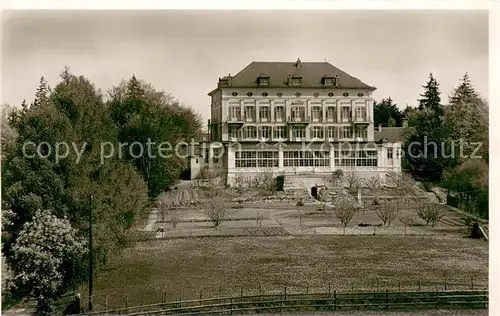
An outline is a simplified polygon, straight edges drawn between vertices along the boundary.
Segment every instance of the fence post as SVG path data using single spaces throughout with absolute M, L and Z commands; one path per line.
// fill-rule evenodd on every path
M 337 302 L 337 298 L 336 291 L 334 288 L 334 310 L 336 310 Z
M 106 295 L 105 298 L 105 309 L 107 312 L 108 308 L 108 295 Z
M 306 283 L 306 294 L 309 294 L 309 290 L 308 283 Z
M 438 290 L 436 287 L 436 309 L 438 309 L 438 301 L 439 297 Z
M 377 292 L 380 292 L 379 281 L 377 277 L 376 282 Z
M 447 279 L 445 276 L 444 281 L 444 288 L 446 292 L 447 289 Z
M 386 292 L 385 298 L 386 302 L 386 309 L 390 308 L 389 307 L 388 300 L 388 290 L 387 288 L 385 292 Z
M 373 231 L 373 235 L 376 235 L 376 226 L 372 227 L 374 228 Z
M 262 296 L 262 284 L 259 284 L 259 296 Z
M 401 287 L 400 280 L 398 280 L 398 291 L 401 292 Z
M 421 279 L 419 279 L 418 284 L 418 291 L 421 292 Z
M 328 292 L 330 298 L 331 295 L 331 283 L 329 283 L 328 288 Z
M 240 300 L 242 303 L 243 299 L 243 287 L 241 287 L 240 292 Z
M 287 297 L 287 288 L 285 284 L 284 289 L 284 293 L 285 297 L 284 297 L 286 301 Z
M 230 313 L 232 316 L 233 308 L 233 298 L 231 294 L 230 301 L 230 307 L 231 311 L 230 309 Z
M 473 277 L 471 277 L 471 290 L 474 290 L 474 284 Z
M 404 226 L 404 236 L 406 236 L 406 230 L 407 232 L 406 227 L 406 223 Z
M 126 295 L 125 298 L 125 308 L 128 308 L 128 295 Z
M 199 297 L 200 302 L 200 306 L 202 304 L 201 299 L 202 301 L 202 289 L 200 289 L 200 295 L 199 293 L 200 297 L 199 295 L 200 299 Z

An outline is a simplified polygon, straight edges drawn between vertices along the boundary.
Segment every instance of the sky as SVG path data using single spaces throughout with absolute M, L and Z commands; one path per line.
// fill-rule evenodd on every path
M 156 88 L 172 94 L 181 102 L 198 110 L 206 122 L 210 114 L 210 97 L 206 94 L 215 88 L 219 77 L 237 73 L 252 61 L 295 61 L 298 57 L 304 62 L 325 60 L 377 89 L 373 95 L 376 100 L 389 96 L 403 109 L 406 105 L 415 106 L 430 72 L 438 79 L 444 101 L 467 71 L 476 90 L 484 97 L 488 98 L 488 11 L 368 11 L 364 10 L 338 11 L 201 11 L 2 11 L 2 103 L 19 105 L 23 99 L 32 100 L 41 76 L 45 77 L 52 87 L 59 82 L 59 75 L 67 65 L 74 74 L 87 76 L 98 88 L 104 91 L 133 75 L 150 83 Z

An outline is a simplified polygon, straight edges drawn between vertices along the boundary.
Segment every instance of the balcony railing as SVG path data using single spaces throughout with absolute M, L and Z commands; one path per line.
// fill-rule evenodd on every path
M 292 123 L 304 123 L 308 124 L 310 121 L 310 117 L 305 116 L 301 117 L 296 117 L 288 116 L 287 118 L 287 122 Z
M 367 116 L 359 116 L 354 119 L 353 123 L 364 124 L 369 124 L 370 122 L 370 118 Z

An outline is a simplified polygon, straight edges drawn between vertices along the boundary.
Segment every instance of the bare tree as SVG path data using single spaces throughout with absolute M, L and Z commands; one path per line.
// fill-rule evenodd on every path
M 396 205 L 388 204 L 387 202 L 383 204 L 385 205 L 380 205 L 375 208 L 375 212 L 377 216 L 382 221 L 384 225 L 386 225 L 390 226 L 391 222 L 396 218 L 398 217 L 399 213 L 399 202 L 396 202 Z
M 343 171 L 339 169 L 335 171 L 330 175 L 330 176 L 326 178 L 326 182 L 332 185 L 333 186 L 339 186 L 341 183 L 343 176 Z
M 257 211 L 256 219 L 258 227 L 260 228 L 262 227 L 262 223 L 265 217 L 263 212 L 264 211 L 261 210 Z
M 358 193 L 357 192 L 360 187 L 361 183 L 360 179 L 353 170 L 345 174 L 343 178 L 349 190 L 349 191 Z
M 182 205 L 178 197 L 178 193 L 173 191 L 163 193 L 159 198 L 158 201 L 157 213 L 163 221 L 167 220 L 168 222 L 172 223 L 173 228 L 176 228 L 176 225 L 180 222 L 181 216 L 178 208 Z
M 403 173 L 399 175 L 399 176 L 395 178 L 394 182 L 399 195 L 403 197 L 405 202 L 409 206 L 411 200 L 413 200 L 415 195 L 414 187 L 414 183 L 413 179 L 408 175 Z
M 214 225 L 214 227 L 218 227 L 221 223 L 227 219 L 228 213 L 228 208 L 225 201 L 221 198 L 217 196 L 210 199 L 207 199 L 203 206 L 205 215 Z
M 381 181 L 379 177 L 377 176 L 372 176 L 374 177 L 367 178 L 364 182 L 364 183 L 369 190 L 370 190 L 372 194 L 374 194 L 378 193 L 378 189 L 379 191 L 381 187 Z
M 326 202 L 328 198 L 328 191 L 326 188 L 322 188 L 318 190 L 317 194 L 317 198 L 321 203 L 321 210 L 324 212 L 326 212 Z
M 438 204 L 434 203 L 428 203 L 420 206 L 416 211 L 418 217 L 426 222 L 426 226 L 430 224 L 434 226 L 443 218 L 445 214 Z
M 357 209 L 354 202 L 350 200 L 346 197 L 339 197 L 336 201 L 334 205 L 334 212 L 335 216 L 339 219 L 341 223 L 344 227 L 345 228 L 354 217 L 357 211 Z

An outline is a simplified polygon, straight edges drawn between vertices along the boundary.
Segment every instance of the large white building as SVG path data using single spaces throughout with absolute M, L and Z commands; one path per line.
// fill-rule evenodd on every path
M 362 177 L 379 176 L 383 181 L 387 172 L 401 172 L 401 128 L 383 128 L 374 126 L 372 92 L 376 89 L 326 62 L 303 62 L 299 59 L 295 62 L 253 62 L 235 75 L 220 78 L 216 89 L 210 92 L 211 100 L 211 115 L 208 139 L 200 144 L 201 151 L 191 159 L 191 174 L 194 178 L 203 167 L 218 168 L 227 172 L 227 184 L 232 185 L 236 176 L 252 177 L 261 172 L 270 172 L 298 178 L 309 177 L 314 182 L 338 169 L 357 172 Z

